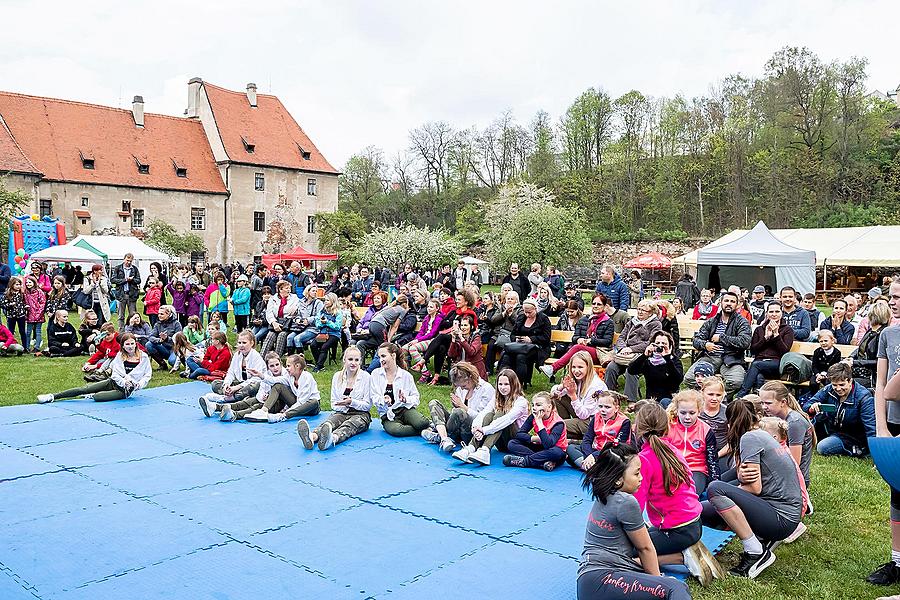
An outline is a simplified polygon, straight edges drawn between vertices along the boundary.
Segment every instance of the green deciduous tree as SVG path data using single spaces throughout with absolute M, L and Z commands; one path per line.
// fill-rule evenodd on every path
M 0 248 L 5 250 L 8 246 L 10 218 L 21 214 L 27 208 L 31 201 L 31 197 L 23 192 L 16 190 L 7 189 L 4 178 L 0 175 Z
M 185 256 L 192 252 L 203 252 L 207 250 L 201 237 L 196 234 L 188 233 L 178 233 L 173 226 L 161 220 L 153 220 L 148 224 L 143 242 L 171 256 Z
M 504 268 L 512 262 L 551 264 L 565 268 L 571 265 L 583 264 L 591 259 L 591 244 L 580 209 L 561 207 L 549 203 L 538 206 L 530 206 L 516 212 L 510 221 L 509 227 L 498 230 L 489 247 L 491 261 L 495 268 Z
M 334 213 L 321 213 L 316 216 L 319 235 L 319 244 L 322 249 L 342 254 L 353 249 L 356 245 L 365 235 L 367 231 L 367 223 L 358 212 L 341 210 Z
M 354 253 L 354 257 L 357 261 L 369 264 L 385 266 L 397 270 L 407 263 L 423 267 L 432 267 L 457 261 L 462 251 L 462 245 L 447 232 L 441 229 L 420 228 L 412 225 L 380 227 L 367 234 L 359 243 Z

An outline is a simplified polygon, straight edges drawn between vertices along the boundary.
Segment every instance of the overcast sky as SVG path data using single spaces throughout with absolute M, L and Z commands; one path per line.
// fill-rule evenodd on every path
M 742 2 L 685 0 L 663 2 L 431 1 L 427 0 L 317 1 L 120 2 L 0 0 L 5 27 L 0 53 L 0 90 L 129 107 L 135 93 L 144 96 L 147 111 L 181 115 L 186 106 L 187 82 L 193 76 L 240 91 L 252 80 L 261 92 L 277 94 L 329 160 L 339 169 L 352 154 L 369 145 L 381 146 L 389 157 L 406 146 L 408 130 L 430 120 L 444 120 L 456 127 L 484 126 L 507 109 L 522 123 L 528 123 L 539 108 L 550 112 L 554 122 L 577 95 L 590 86 L 600 86 L 614 97 L 635 88 L 650 96 L 699 95 L 728 74 L 760 75 L 767 59 L 783 45 L 807 45 L 825 61 L 863 55 L 869 59 L 869 89 L 892 90 L 900 83 L 900 38 L 893 29 L 900 20 L 900 1 L 817 0 L 794 2 L 783 0 Z

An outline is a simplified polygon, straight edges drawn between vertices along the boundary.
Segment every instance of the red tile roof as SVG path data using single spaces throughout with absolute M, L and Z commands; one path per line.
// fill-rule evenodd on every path
M 200 121 L 146 113 L 143 129 L 135 126 L 131 111 L 78 102 L 0 92 L 0 115 L 26 158 L 49 180 L 195 192 L 227 193 Z M 0 127 L 0 168 L 9 159 Z M 177 177 L 173 162 L 187 166 L 187 177 Z M 149 174 L 139 174 L 136 158 L 150 166 Z M 84 169 L 82 157 L 95 159 L 94 169 Z
M 37 168 L 29 161 L 14 138 L 0 115 L 0 173 L 8 172 L 39 175 Z
M 202 86 L 205 90 L 228 157 L 232 162 L 337 174 L 337 170 L 331 165 L 301 128 L 277 97 L 264 94 L 257 94 L 257 108 L 251 107 L 245 92 L 235 92 L 204 82 Z M 254 152 L 248 153 L 243 140 L 255 145 Z M 308 153 L 309 159 L 304 159 L 302 153 Z

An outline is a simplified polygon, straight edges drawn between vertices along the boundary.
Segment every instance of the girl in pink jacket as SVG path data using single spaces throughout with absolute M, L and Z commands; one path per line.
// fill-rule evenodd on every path
M 25 289 L 24 291 L 25 301 L 28 308 L 28 313 L 26 317 L 26 329 L 24 339 L 24 346 L 27 352 L 38 352 L 42 344 L 42 330 L 44 319 L 44 311 L 46 304 L 46 293 L 39 287 L 37 279 L 30 275 L 25 278 Z

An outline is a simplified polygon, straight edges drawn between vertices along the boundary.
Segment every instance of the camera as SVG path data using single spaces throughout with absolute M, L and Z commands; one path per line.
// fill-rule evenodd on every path
M 662 345 L 660 344 L 655 344 L 655 351 L 659 353 L 662 353 L 664 349 Z

